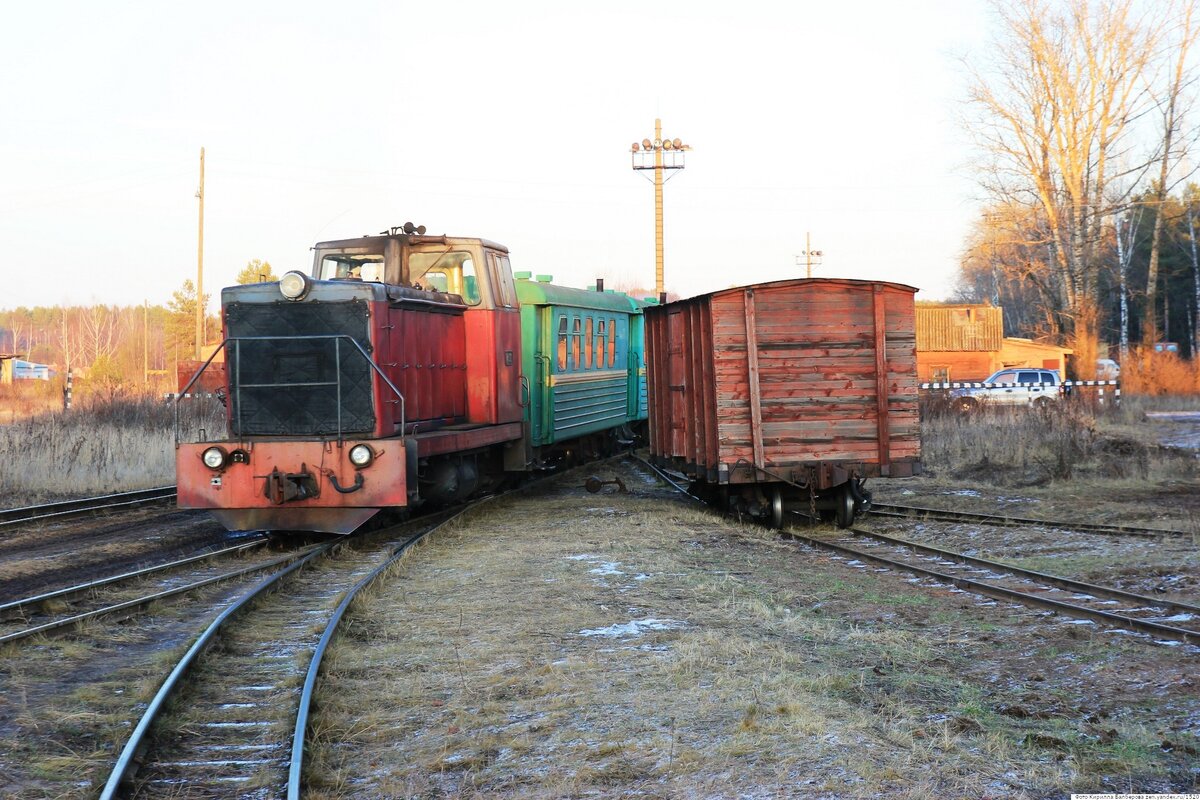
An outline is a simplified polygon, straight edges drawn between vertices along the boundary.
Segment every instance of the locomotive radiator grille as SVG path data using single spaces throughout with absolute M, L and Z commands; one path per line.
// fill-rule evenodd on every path
M 226 323 L 230 339 L 227 360 L 233 434 L 240 436 L 261 435 L 314 436 L 370 432 L 376 427 L 370 365 L 355 346 L 341 337 L 352 337 L 365 351 L 370 352 L 367 305 L 358 299 L 345 302 L 230 303 L 226 310 Z

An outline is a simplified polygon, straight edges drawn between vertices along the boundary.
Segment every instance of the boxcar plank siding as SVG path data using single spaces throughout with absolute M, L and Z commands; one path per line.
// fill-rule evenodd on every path
M 651 383 L 650 411 L 652 456 L 666 458 L 691 472 L 711 475 L 754 463 L 798 469 L 842 463 L 872 475 L 896 460 L 915 462 L 919 455 L 913 289 L 896 283 L 819 279 L 786 281 L 729 289 L 646 310 Z

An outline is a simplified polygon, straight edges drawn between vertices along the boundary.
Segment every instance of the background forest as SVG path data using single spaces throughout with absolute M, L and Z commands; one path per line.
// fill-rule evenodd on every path
M 194 363 L 196 347 L 196 287 L 187 279 L 166 305 L 39 307 L 0 311 L 0 353 L 15 353 L 32 362 L 52 365 L 60 374 L 70 368 L 74 375 L 86 379 L 91 388 L 109 395 L 142 387 L 164 391 L 174 391 L 180 363 L 187 369 Z M 242 284 L 277 280 L 269 263 L 253 259 L 236 278 Z M 221 333 L 219 317 L 208 314 L 202 336 L 204 345 L 219 343 Z M 212 295 L 205 294 L 206 308 Z

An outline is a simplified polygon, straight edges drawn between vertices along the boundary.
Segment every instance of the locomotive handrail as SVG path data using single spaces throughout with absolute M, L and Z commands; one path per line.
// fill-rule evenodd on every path
M 234 337 L 225 338 L 214 352 L 196 372 L 175 398 L 175 445 L 179 445 L 179 400 L 186 394 L 212 362 L 214 358 L 232 342 L 255 341 L 335 340 L 335 372 L 338 380 L 331 382 L 275 383 L 269 384 L 250 384 L 248 388 L 277 388 L 307 386 L 337 386 L 337 429 L 339 445 L 343 442 L 341 388 L 342 384 L 340 348 L 342 339 L 349 340 L 363 357 L 368 365 L 398 398 L 400 406 L 400 429 L 402 436 L 406 426 L 406 402 L 404 396 L 355 338 L 347 334 L 321 334 L 317 335 Z M 235 348 L 234 376 L 240 378 L 241 348 Z M 237 380 L 237 402 L 239 422 L 242 406 L 240 396 L 243 385 Z

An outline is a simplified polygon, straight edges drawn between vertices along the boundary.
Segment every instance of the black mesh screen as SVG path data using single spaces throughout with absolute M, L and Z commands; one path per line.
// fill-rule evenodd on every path
M 371 369 L 364 357 L 348 339 L 298 337 L 350 335 L 370 354 L 367 303 L 357 300 L 342 302 L 229 303 L 225 309 L 229 338 L 278 337 L 256 341 L 231 341 L 228 346 L 227 361 L 235 435 L 280 435 L 305 436 L 338 434 L 339 428 L 339 383 L 340 387 L 340 432 L 345 433 L 365 433 L 374 430 Z

